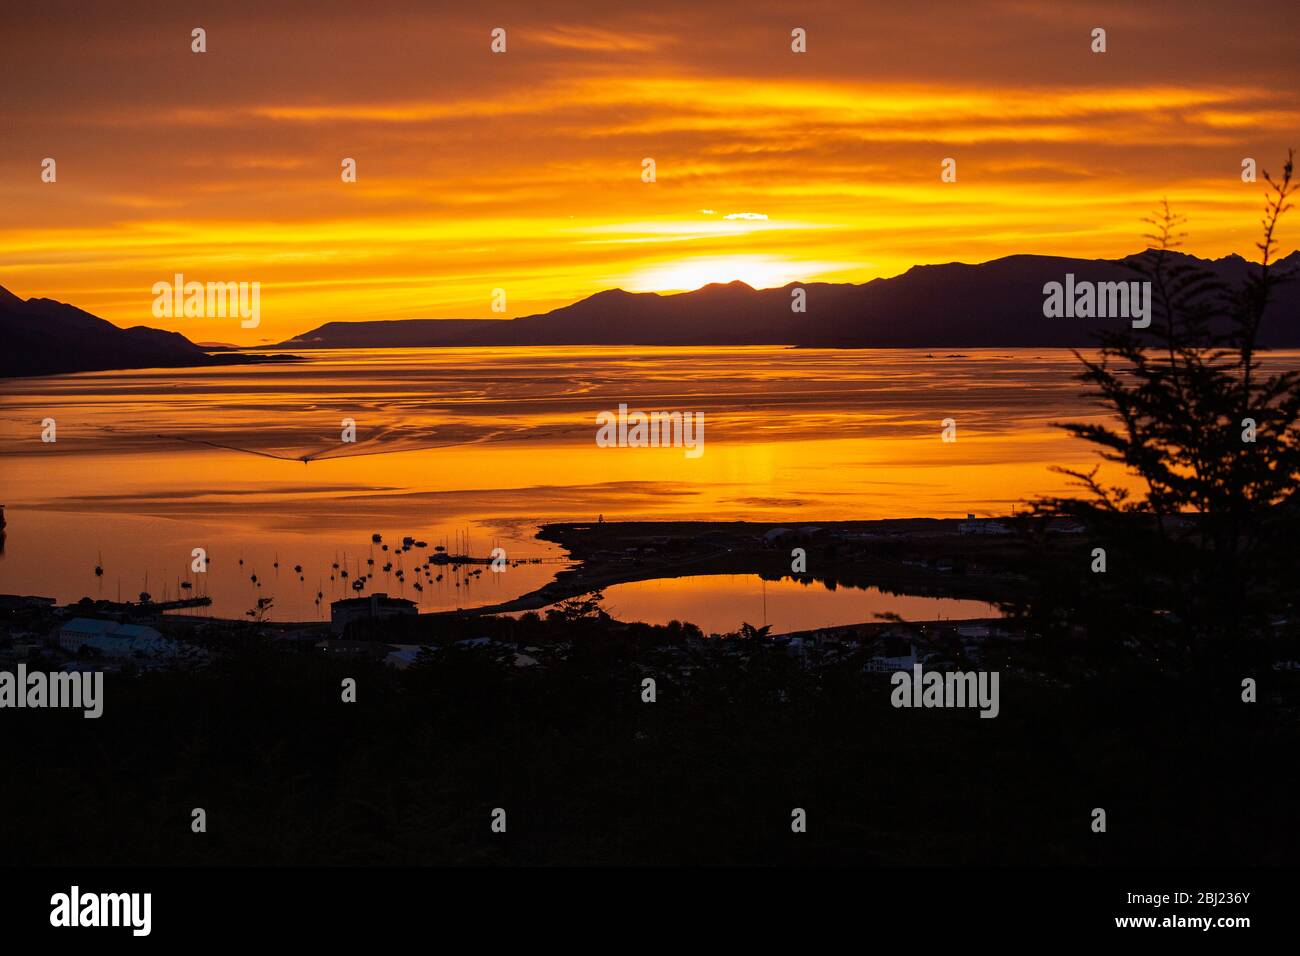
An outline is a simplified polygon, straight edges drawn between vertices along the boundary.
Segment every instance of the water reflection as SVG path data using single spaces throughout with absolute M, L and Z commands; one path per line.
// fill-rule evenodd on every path
M 821 584 L 787 578 L 769 582 L 757 575 L 710 575 L 651 580 L 617 585 L 604 590 L 606 610 L 616 619 L 661 624 L 674 620 L 694 623 L 706 633 L 734 633 L 744 621 L 757 626 L 772 625 L 772 633 L 873 622 L 878 614 L 894 613 L 910 621 L 954 620 L 1002 616 L 996 607 L 979 601 L 891 594 L 876 588 L 837 587 L 832 590 Z
M 1070 353 L 1050 350 L 942 353 L 761 348 L 564 348 L 315 351 L 294 365 L 123 371 L 9 380 L 0 399 L 0 502 L 9 506 L 8 551 L 0 565 L 0 590 L 59 597 L 176 593 L 184 581 L 214 597 L 213 612 L 238 617 L 274 584 L 276 620 L 318 618 L 315 597 L 352 596 L 331 566 L 346 553 L 351 581 L 367 558 L 371 530 L 441 539 L 467 527 L 477 541 L 499 540 L 512 555 L 558 556 L 532 535 L 540 522 L 680 518 L 797 521 L 1001 513 L 1028 497 L 1065 491 L 1065 481 L 1050 466 L 1090 464 L 1090 451 L 1050 426 L 1055 419 L 1087 417 Z M 704 412 L 709 425 L 706 454 L 689 460 L 676 449 L 596 447 L 595 416 L 622 403 L 634 408 Z M 540 565 L 446 587 L 414 591 L 412 574 L 377 576 L 367 587 L 416 598 L 429 610 L 501 601 L 540 585 L 552 570 Z M 203 583 L 188 571 L 193 547 L 206 547 L 215 564 Z M 42 443 L 37 423 L 49 415 L 59 421 L 58 443 Z M 939 421 L 957 418 L 959 441 L 939 442 Z M 356 421 L 357 442 L 340 443 L 343 419 Z M 306 572 L 286 580 L 286 568 L 297 564 Z M 104 577 L 91 573 L 102 551 Z

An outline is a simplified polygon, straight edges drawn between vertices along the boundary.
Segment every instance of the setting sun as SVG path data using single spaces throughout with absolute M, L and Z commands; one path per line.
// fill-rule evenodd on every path
M 792 282 L 812 280 L 837 269 L 836 264 L 823 262 L 799 262 L 774 256 L 756 255 L 736 255 L 686 259 L 658 264 L 633 275 L 624 285 L 630 292 L 664 292 L 693 290 L 711 283 L 725 283 L 739 280 L 757 289 L 781 287 Z

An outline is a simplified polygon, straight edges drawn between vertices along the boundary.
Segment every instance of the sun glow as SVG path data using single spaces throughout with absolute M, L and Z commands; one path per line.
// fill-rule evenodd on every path
M 623 283 L 625 290 L 637 292 L 670 292 L 694 290 L 710 283 L 725 283 L 738 280 L 758 289 L 780 287 L 793 282 L 808 280 L 839 268 L 836 264 L 821 262 L 797 262 L 776 256 L 754 255 L 735 255 L 685 259 L 657 264 L 634 274 Z
M 613 287 L 670 294 L 737 279 L 759 288 L 817 281 L 862 283 L 930 263 L 978 263 L 1017 253 L 1113 259 L 1142 249 L 1145 217 L 1163 194 L 1190 220 L 1187 252 L 1210 257 L 1255 251 L 1240 229 L 1258 218 L 1261 191 L 1240 180 L 1241 157 L 1276 166 L 1300 120 L 1297 65 L 1290 35 L 1275 28 L 1277 0 L 1247 5 L 1182 4 L 1177 22 L 1155 16 L 1126 22 L 1124 48 L 1098 58 L 1049 17 L 1024 17 L 1025 3 L 944 5 L 945 30 L 921 33 L 908 5 L 868 2 L 879 35 L 909 39 L 866 52 L 860 31 L 818 28 L 815 55 L 766 58 L 785 28 L 743 3 L 687 4 L 691 29 L 674 26 L 675 14 L 648 20 L 638 6 L 573 1 L 560 21 L 544 4 L 514 5 L 511 54 L 485 57 L 475 10 L 409 11 L 362 20 L 323 15 L 311 43 L 302 44 L 294 18 L 260 17 L 238 43 L 221 45 L 226 82 L 204 87 L 204 60 L 155 31 L 148 4 L 94 25 L 107 31 L 95 52 L 9 104 L 0 159 L 0 285 L 16 294 L 61 300 L 122 326 L 157 325 L 195 340 L 253 345 L 284 342 L 326 322 L 423 318 L 506 319 L 544 313 Z M 225 317 L 151 316 L 152 286 L 179 272 L 198 282 L 259 282 L 262 323 L 247 329 Z M 7 26 L 6 60 L 18 76 L 40 75 L 64 48 L 63 23 L 40 4 L 31 17 Z M 1055 55 L 1007 58 L 1001 44 L 1010 28 L 1026 43 Z M 421 57 L 429 30 L 452 37 L 443 57 Z M 54 182 L 32 174 L 32 156 L 59 158 Z M 958 159 L 957 182 L 939 180 L 943 157 Z M 273 85 L 262 82 L 268 56 L 284 61 Z M 1095 71 L 1111 56 L 1139 57 L 1123 69 Z M 1223 47 L 1223 32 L 1237 30 L 1253 42 Z M 160 164 L 155 145 L 177 143 L 176 156 Z M 344 182 L 340 163 L 351 152 L 356 180 Z M 646 156 L 657 160 L 655 182 L 641 180 Z M 492 311 L 497 287 L 509 292 L 505 312 Z M 60 146 L 52 145 L 51 116 L 59 116 Z M 1288 225 L 1279 255 L 1296 246 Z M 501 68 L 526 54 L 526 69 Z

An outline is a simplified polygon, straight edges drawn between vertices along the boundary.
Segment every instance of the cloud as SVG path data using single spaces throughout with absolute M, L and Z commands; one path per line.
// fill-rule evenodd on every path
M 654 273 L 681 259 L 835 263 L 835 278 L 863 281 L 926 262 L 987 259 L 1015 252 L 1122 256 L 1140 245 L 1140 219 L 1163 194 L 1191 219 L 1187 251 L 1211 255 L 1251 251 L 1241 231 L 1257 220 L 1260 194 L 1239 181 L 1241 156 L 1274 167 L 1300 124 L 1300 108 L 1287 93 L 1300 83 L 1289 31 L 1266 28 L 1290 8 L 1278 0 L 1230 10 L 1152 0 L 1140 13 L 1115 0 L 1063 0 L 1069 13 L 1028 16 L 1029 0 L 1000 0 L 980 9 L 956 0 L 936 0 L 930 16 L 884 2 L 814 4 L 802 14 L 811 53 L 790 54 L 788 15 L 777 5 L 665 1 L 646 9 L 564 0 L 542 10 L 529 0 L 500 0 L 494 18 L 402 0 L 363 15 L 344 3 L 313 3 L 308 43 L 302 17 L 265 3 L 212 21 L 210 54 L 189 54 L 187 25 L 175 40 L 148 9 L 86 13 L 77 57 L 69 59 L 63 0 L 51 0 L 15 23 L 5 150 L 0 151 L 0 255 L 7 282 L 131 324 L 148 320 L 150 284 L 182 269 L 263 283 L 265 335 L 288 337 L 320 322 L 355 318 L 482 317 L 491 288 L 508 288 L 511 315 L 542 311 L 595 291 L 610 277 Z M 254 342 L 199 320 L 172 325 L 193 338 Z M 1111 24 L 1111 53 L 1091 55 L 1086 41 L 1093 21 Z M 32 157 L 58 157 L 58 185 L 40 183 Z M 510 53 L 491 54 L 487 30 L 498 22 L 509 29 Z M 341 184 L 338 163 L 345 155 L 358 160 L 358 182 Z M 958 182 L 940 183 L 939 160 L 957 158 Z M 644 156 L 657 160 L 655 184 L 639 179 Z M 843 29 L 846 15 L 872 24 L 870 32 Z
M 527 31 L 524 36 L 525 42 L 533 42 L 552 47 L 583 51 L 618 52 L 652 52 L 673 43 L 674 39 L 670 34 L 620 31 L 582 25 L 566 25 L 539 30 Z

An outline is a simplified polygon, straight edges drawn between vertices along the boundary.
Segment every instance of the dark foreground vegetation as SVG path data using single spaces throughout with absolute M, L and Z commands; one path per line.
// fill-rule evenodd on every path
M 692 639 L 683 628 L 624 627 L 597 617 L 569 620 L 500 622 L 499 638 L 526 637 L 538 664 L 521 667 L 507 642 L 478 648 L 441 647 L 406 670 L 256 642 L 231 649 L 203 670 L 107 674 L 103 717 L 87 721 L 77 712 L 7 711 L 3 751 L 7 785 L 0 789 L 0 832 L 8 864 L 380 864 L 930 864 L 1284 864 L 1300 851 L 1293 797 L 1300 779 L 1300 672 L 1260 672 L 1258 703 L 1241 701 L 1239 673 L 1223 673 L 1223 692 L 1208 698 L 1163 675 L 1157 661 L 1097 658 L 1081 646 L 1028 641 L 1003 668 L 1000 716 L 982 720 L 974 709 L 894 709 L 887 676 L 864 674 L 860 658 L 811 669 L 754 632 L 688 675 L 674 678 L 657 666 L 664 648 Z M 659 674 L 657 702 L 641 701 L 645 674 Z M 497 806 L 507 811 L 507 833 L 492 833 L 489 817 Z M 791 833 L 791 810 L 807 810 L 808 832 Z M 207 810 L 207 833 L 191 833 L 191 810 Z M 341 702 L 345 677 L 357 680 L 357 703 Z M 1092 832 L 1092 810 L 1107 811 L 1107 833 Z

